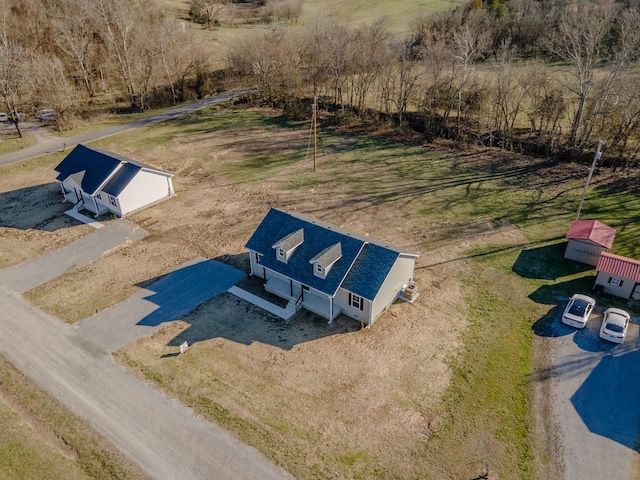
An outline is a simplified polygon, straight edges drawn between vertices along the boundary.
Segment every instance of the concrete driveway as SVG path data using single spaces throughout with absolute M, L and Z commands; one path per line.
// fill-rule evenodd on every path
M 175 319 L 243 277 L 244 273 L 218 262 L 210 261 L 196 261 L 163 278 L 126 302 L 124 309 L 117 306 L 78 325 L 68 325 L 34 308 L 20 296 L 20 292 L 60 273 L 72 270 L 90 262 L 128 239 L 144 235 L 144 231 L 129 222 L 118 221 L 79 240 L 60 250 L 0 272 L 0 350 L 11 362 L 72 411 L 84 418 L 99 432 L 107 437 L 154 478 L 171 480 L 178 479 L 292 479 L 291 475 L 265 458 L 257 451 L 238 441 L 223 430 L 199 417 L 179 402 L 166 397 L 162 392 L 138 380 L 116 364 L 108 352 L 112 349 L 143 335 L 148 335 L 163 322 Z
M 600 339 L 598 335 L 602 319 L 602 311 L 592 315 L 586 328 L 582 330 L 576 330 L 561 323 L 560 316 L 554 320 L 548 332 L 552 355 L 553 373 L 551 377 L 552 413 L 558 430 L 564 475 L 565 480 L 580 479 L 584 480 L 627 479 L 637 478 L 640 455 L 634 449 L 638 440 L 640 416 L 640 383 L 637 378 L 640 367 L 640 347 L 637 324 L 630 325 L 626 339 L 621 346 Z

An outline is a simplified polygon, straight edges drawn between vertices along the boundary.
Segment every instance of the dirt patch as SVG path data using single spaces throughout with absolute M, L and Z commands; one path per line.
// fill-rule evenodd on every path
M 521 231 L 506 222 L 481 218 L 466 222 L 424 220 L 403 200 L 365 203 L 351 187 L 335 180 L 305 189 L 288 189 L 292 177 L 310 167 L 299 162 L 283 163 L 275 173 L 259 181 L 235 179 L 222 171 L 224 166 L 281 155 L 290 142 L 306 142 L 306 130 L 285 131 L 280 138 L 272 131 L 211 132 L 178 138 L 150 150 L 106 148 L 175 172 L 176 197 L 128 217 L 149 232 L 149 236 L 107 255 L 85 267 L 28 292 L 30 300 L 68 321 L 78 321 L 118 302 L 194 257 L 215 258 L 249 272 L 244 245 L 270 206 L 303 212 L 421 253 L 416 265 L 415 280 L 422 294 L 414 304 L 394 304 L 369 330 L 361 330 L 359 323 L 340 316 L 333 324 L 303 312 L 285 322 L 227 293 L 210 300 L 188 316 L 163 328 L 159 334 L 127 347 L 121 355 L 142 374 L 157 371 L 162 385 L 199 411 L 205 399 L 212 399 L 234 417 L 252 423 L 257 433 L 265 432 L 270 440 L 267 446 L 257 438 L 252 441 L 278 461 L 300 470 L 292 472 L 303 478 L 343 478 L 349 472 L 400 478 L 420 478 L 425 472 L 424 460 L 407 461 L 437 425 L 444 409 L 439 403 L 450 379 L 450 362 L 455 358 L 466 323 L 461 281 L 468 269 L 466 258 L 473 249 L 487 245 L 516 246 L 527 242 Z M 0 244 L 5 257 L 29 258 L 90 232 L 70 219 L 59 226 L 63 205 L 50 184 L 52 161 L 22 178 L 19 171 L 0 176 L 0 187 L 23 222 L 21 227 L 12 227 L 8 219 L 0 222 Z M 191 346 L 186 355 L 175 356 L 179 344 L 186 339 Z M 30 209 L 31 197 L 27 192 L 40 194 L 39 209 Z

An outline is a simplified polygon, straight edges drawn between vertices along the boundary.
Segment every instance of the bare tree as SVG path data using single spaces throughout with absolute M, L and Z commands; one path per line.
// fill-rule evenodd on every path
M 401 44 L 397 44 L 389 50 L 388 62 L 381 79 L 381 102 L 386 113 L 397 113 L 400 126 L 405 119 L 410 100 L 414 94 L 416 85 L 422 73 L 417 60 L 413 52 L 405 42 Z
M 497 51 L 493 61 L 494 79 L 495 118 L 495 128 L 501 132 L 503 147 L 508 149 L 512 148 L 512 138 L 511 134 L 516 124 L 518 117 L 522 111 L 524 106 L 524 92 L 521 87 L 522 83 L 520 69 L 514 67 L 513 63 L 514 61 L 515 51 L 506 41 L 498 51 Z
M 361 112 L 365 107 L 368 95 L 375 81 L 380 74 L 387 57 L 390 35 L 388 31 L 386 20 L 382 19 L 371 24 L 359 27 L 352 36 L 352 41 L 347 51 L 348 59 L 346 63 L 347 73 L 350 79 L 351 99 L 349 103 Z
M 615 13 L 612 7 L 595 4 L 586 5 L 579 2 L 576 11 L 568 8 L 563 11 L 560 17 L 557 30 L 552 32 L 550 36 L 543 40 L 545 47 L 558 57 L 571 63 L 572 67 L 570 75 L 573 79 L 573 83 L 565 82 L 563 78 L 558 79 L 565 87 L 575 95 L 576 103 L 568 136 L 568 147 L 574 149 L 580 147 L 579 143 L 582 136 L 580 129 L 584 127 L 583 118 L 588 101 L 591 97 L 594 81 L 593 77 L 596 67 L 605 65 L 608 53 L 603 41 L 606 34 L 610 29 Z
M 190 15 L 197 17 L 205 26 L 210 31 L 212 26 L 219 22 L 220 17 L 229 4 L 231 0 L 190 0 Z
M 54 109 L 58 115 L 58 121 L 60 125 L 67 120 L 67 115 L 70 109 L 74 106 L 75 90 L 65 76 L 65 69 L 61 60 L 56 57 L 39 56 L 33 63 L 31 71 L 33 75 L 33 88 L 39 103 L 44 104 Z
M 19 114 L 19 108 L 22 94 L 29 87 L 29 81 L 31 77 L 29 69 L 30 61 L 30 52 L 23 47 L 14 42 L 8 35 L 6 31 L 6 10 L 0 19 L 0 61 L 0 93 L 8 110 L 8 115 L 14 124 L 19 137 L 23 137 L 19 125 L 22 117 Z
M 44 4 L 49 12 L 53 29 L 53 40 L 60 51 L 70 58 L 69 67 L 75 77 L 80 79 L 89 97 L 93 97 L 95 93 L 93 81 L 95 73 L 102 62 L 101 53 L 102 47 L 95 19 L 99 13 L 91 0 L 68 0 L 64 2 L 50 3 Z

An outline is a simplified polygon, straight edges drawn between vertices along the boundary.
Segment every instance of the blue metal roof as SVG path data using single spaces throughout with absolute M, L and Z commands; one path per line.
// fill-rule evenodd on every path
M 370 238 L 299 213 L 292 213 L 272 208 L 264 218 L 246 245 L 246 248 L 261 254 L 260 264 L 287 277 L 331 296 L 335 295 L 340 286 L 351 292 L 370 300 L 374 299 L 399 254 L 409 252 L 377 241 Z M 309 261 L 323 251 L 339 242 L 343 256 L 332 266 L 325 279 L 315 276 Z M 272 247 L 274 243 L 300 228 L 304 229 L 304 242 L 296 248 L 287 264 L 277 260 L 275 251 Z
M 116 197 L 124 188 L 134 175 L 143 168 L 169 177 L 173 175 L 115 153 L 89 147 L 79 144 L 53 169 L 60 174 L 55 179 L 61 181 L 78 172 L 85 172 L 81 182 L 81 189 L 89 195 L 95 195 L 98 189 L 122 163 L 125 171 L 116 173 L 115 178 L 109 181 L 110 191 L 104 191 Z
M 117 197 L 124 189 L 138 172 L 140 172 L 142 168 L 136 165 L 129 163 L 124 163 L 121 168 L 117 170 L 113 176 L 102 189 L 107 194 Z
M 59 173 L 57 180 L 63 181 L 71 175 L 80 172 L 85 171 L 81 184 L 81 189 L 90 195 L 94 195 L 97 190 L 112 173 L 121 163 L 121 160 L 105 153 L 89 148 L 83 145 L 78 145 L 53 169 Z
M 369 300 L 373 301 L 392 267 L 400 254 L 396 251 L 390 250 L 375 244 L 368 243 L 364 247 L 342 285 L 344 289 Z

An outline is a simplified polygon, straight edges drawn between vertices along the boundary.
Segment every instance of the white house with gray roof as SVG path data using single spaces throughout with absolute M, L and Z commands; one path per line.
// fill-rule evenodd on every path
M 111 212 L 121 217 L 174 195 L 172 180 L 173 175 L 140 162 L 129 159 L 120 155 L 92 148 L 82 145 L 77 145 L 54 170 L 58 173 L 57 179 L 65 200 L 74 204 L 78 210 L 88 210 L 97 216 Z
M 304 308 L 332 321 L 341 313 L 370 326 L 397 299 L 412 301 L 418 296 L 413 279 L 415 261 L 418 255 L 409 251 L 371 238 L 365 235 L 318 220 L 310 216 L 271 208 L 245 246 L 250 252 L 251 274 L 264 280 L 266 290 L 290 301 L 287 309 L 294 310 Z

